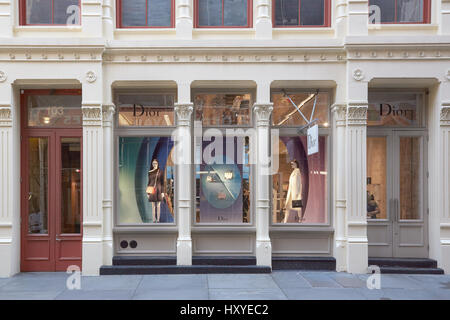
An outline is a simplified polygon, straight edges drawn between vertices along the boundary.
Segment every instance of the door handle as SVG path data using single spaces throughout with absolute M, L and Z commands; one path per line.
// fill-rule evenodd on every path
M 31 200 L 33 195 L 32 192 L 29 192 L 28 201 L 30 201 Z

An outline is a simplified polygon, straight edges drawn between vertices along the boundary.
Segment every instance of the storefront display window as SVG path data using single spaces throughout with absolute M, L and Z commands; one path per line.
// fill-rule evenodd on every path
M 251 173 L 249 162 L 249 137 L 217 137 L 210 141 L 203 141 L 196 145 L 196 168 L 195 172 L 196 186 L 196 223 L 224 224 L 250 223 L 250 177 Z
M 367 137 L 367 219 L 387 219 L 386 203 L 387 187 L 387 164 L 388 166 L 387 157 L 387 137 Z
M 413 93 L 397 93 L 375 92 L 369 94 L 368 122 L 368 126 L 401 127 L 415 127 L 423 125 L 422 116 L 423 94 Z
M 202 126 L 221 126 L 238 125 L 248 126 L 251 122 L 251 109 L 253 104 L 251 93 L 244 93 L 242 94 L 197 94 L 194 99 L 195 109 L 195 120 L 202 121 Z
M 28 127 L 42 127 L 63 128 L 80 127 L 82 124 L 82 113 L 81 109 L 82 99 L 81 95 L 60 94 L 56 95 L 46 93 L 41 95 L 37 94 L 27 95 L 28 121 Z
M 274 108 L 272 116 L 272 123 L 274 126 L 283 127 L 295 126 L 300 127 L 308 124 L 298 111 L 294 104 L 298 107 L 308 121 L 311 120 L 311 114 L 313 120 L 317 119 L 320 127 L 329 127 L 329 95 L 325 92 L 310 92 L 292 93 L 288 92 L 276 92 L 272 94 L 272 100 L 274 104 Z
M 124 93 L 117 96 L 117 104 L 119 113 L 118 122 L 119 127 L 157 126 L 160 127 L 174 126 L 174 107 L 175 95 L 171 94 L 140 94 Z
M 174 164 L 172 159 L 172 155 L 174 143 L 170 137 L 162 137 L 119 137 L 119 179 L 118 183 L 119 187 L 118 193 L 119 207 L 119 224 L 158 223 L 174 223 Z
M 319 137 L 319 152 L 311 156 L 307 156 L 307 136 L 281 136 L 279 140 L 279 169 L 277 173 L 273 175 L 272 188 L 272 207 L 273 223 L 327 223 L 327 184 L 326 137 L 322 136 Z

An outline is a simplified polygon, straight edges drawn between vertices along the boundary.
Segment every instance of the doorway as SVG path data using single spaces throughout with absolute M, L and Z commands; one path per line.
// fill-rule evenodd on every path
M 426 193 L 427 188 L 426 141 L 426 130 L 369 129 L 367 140 L 367 208 L 369 253 L 369 257 L 428 258 L 428 224 Z
M 55 95 L 61 102 L 57 91 L 45 92 L 28 91 L 22 93 L 22 106 L 23 114 L 31 118 L 23 120 L 21 140 L 21 272 L 37 271 L 41 272 L 66 271 L 69 266 L 76 265 L 81 269 L 82 251 L 82 128 L 75 128 L 76 123 L 68 124 L 68 128 L 60 128 L 58 117 L 73 118 L 74 113 L 61 106 L 58 114 L 51 109 L 55 107 L 54 101 L 51 97 Z M 65 91 L 63 95 L 77 94 L 77 92 Z M 40 118 L 44 119 L 44 125 L 40 125 Z M 54 105 L 48 108 L 47 104 Z

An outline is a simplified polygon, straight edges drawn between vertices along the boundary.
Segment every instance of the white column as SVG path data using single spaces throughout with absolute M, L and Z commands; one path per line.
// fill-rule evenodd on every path
M 100 266 L 103 264 L 103 168 L 103 148 L 102 105 L 94 103 L 83 103 L 82 107 L 83 121 L 83 235 L 82 262 L 83 266 L 82 270 L 84 275 L 98 275 Z
M 366 273 L 368 265 L 368 249 L 366 213 L 367 209 L 366 182 L 366 136 L 367 116 L 368 102 L 350 102 L 347 108 L 346 141 L 346 162 L 345 174 L 346 178 L 347 216 L 347 271 L 350 273 Z
M 177 116 L 176 155 L 176 159 L 178 164 L 177 169 L 176 185 L 177 187 L 175 191 L 177 195 L 178 212 L 177 216 L 178 222 L 177 257 L 177 265 L 192 265 L 192 246 L 191 231 L 192 191 L 193 193 L 191 174 L 192 153 L 191 128 L 191 116 L 193 112 L 193 103 L 179 103 L 175 105 L 175 111 Z
M 346 36 L 347 30 L 347 1 L 345 0 L 336 0 L 335 5 L 335 25 L 336 35 L 338 38 L 342 38 Z
M 114 159 L 114 155 L 113 122 L 115 110 L 115 106 L 112 104 L 103 104 L 103 150 L 104 154 L 103 169 L 104 178 L 103 183 L 103 265 L 111 265 L 114 252 L 113 247 L 113 199 L 114 171 L 113 167 Z
M 256 253 L 257 265 L 262 266 L 272 266 L 272 248 L 269 233 L 270 201 L 270 191 L 269 170 L 270 160 L 269 156 L 270 138 L 270 117 L 273 110 L 273 103 L 256 103 L 254 106 L 254 111 L 256 123 L 256 150 L 253 150 L 257 153 L 256 162 L 256 175 L 255 179 L 256 185 L 256 208 L 255 212 L 256 232 Z
M 441 16 L 441 20 L 439 24 L 440 26 L 440 33 L 446 35 L 450 34 L 450 0 L 441 0 L 441 13 L 440 11 Z M 432 11 L 434 7 L 435 5 L 436 7 L 437 2 L 432 1 Z
M 272 30 L 271 9 L 270 11 L 271 1 L 269 0 L 256 0 L 256 19 L 255 23 L 256 37 L 258 39 L 272 39 Z
M 346 116 L 347 108 L 345 104 L 336 104 L 331 108 L 334 115 L 334 138 L 333 136 L 334 146 L 333 150 L 334 154 L 334 197 L 335 201 L 334 206 L 335 240 L 335 245 L 334 256 L 336 260 L 336 270 L 340 272 L 347 270 L 347 263 L 346 254 L 347 244 L 345 231 L 346 217 L 346 207 L 345 180 L 346 176 L 345 169 L 346 169 L 345 162 Z
M 181 39 L 192 40 L 193 21 L 193 17 L 192 15 L 193 11 L 192 0 L 176 0 L 176 34 L 177 38 Z
M 14 3 L 16 1 L 12 0 L 6 0 L 4 1 L 0 1 L 0 38 L 12 37 L 13 36 L 14 14 L 14 8 L 18 8 L 18 4 L 16 7 Z M 19 16 L 17 13 L 17 20 Z
M 369 0 L 347 0 L 347 16 L 348 14 L 347 22 L 348 20 L 347 29 L 347 36 L 361 36 L 368 35 L 368 24 L 369 4 Z
M 13 275 L 19 271 L 14 265 L 16 258 L 15 247 L 20 249 L 19 239 L 14 239 L 18 242 L 13 241 L 13 226 L 14 222 L 13 199 L 14 188 L 13 181 L 13 112 L 10 104 L 1 102 L 0 105 L 0 262 L 0 277 L 8 277 Z M 19 217 L 21 213 L 18 211 L 14 213 Z
M 441 258 L 440 267 L 444 269 L 446 274 L 450 274 L 450 101 L 443 103 L 440 112 L 440 153 L 441 158 L 439 166 L 441 172 L 442 180 L 439 193 L 440 193 L 440 205 L 441 209 L 440 226 L 440 230 Z
M 102 19 L 103 33 L 103 37 L 108 40 L 112 40 L 114 37 L 114 27 L 113 0 L 103 0 L 102 11 Z
M 94 37 L 103 38 L 103 11 L 104 9 L 102 1 L 81 0 L 81 23 L 84 31 L 88 33 L 90 37 Z

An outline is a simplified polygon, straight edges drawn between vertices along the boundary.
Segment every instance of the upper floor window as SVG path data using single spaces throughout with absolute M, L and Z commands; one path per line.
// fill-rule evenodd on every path
M 273 0 L 273 15 L 274 19 L 273 23 L 275 27 L 326 27 L 330 25 L 330 12 L 331 4 L 330 0 Z
M 430 16 L 431 0 L 370 0 L 369 19 L 369 23 L 389 23 L 393 24 L 398 23 L 430 23 Z
M 174 17 L 173 13 L 175 0 L 117 0 L 117 20 L 119 28 L 152 28 L 165 27 L 167 28 L 174 27 Z
M 196 23 L 196 27 L 220 27 L 224 28 L 241 27 L 250 27 L 251 21 L 252 0 L 195 0 Z
M 20 25 L 79 25 L 80 23 L 81 0 L 20 0 Z

